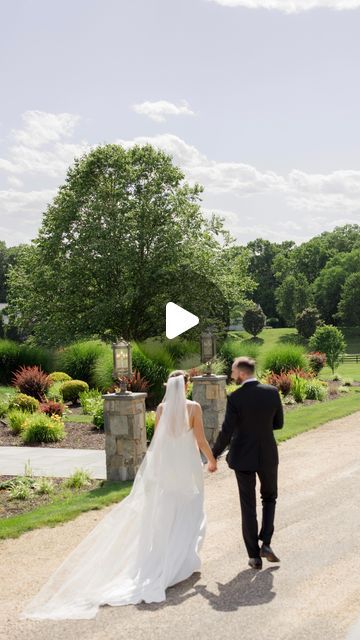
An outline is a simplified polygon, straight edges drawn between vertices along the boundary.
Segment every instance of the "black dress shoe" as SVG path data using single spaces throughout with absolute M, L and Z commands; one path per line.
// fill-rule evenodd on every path
M 256 569 L 261 569 L 262 567 L 262 562 L 261 558 L 249 558 L 249 560 L 248 564 L 251 568 Z
M 260 550 L 260 553 L 261 557 L 265 558 L 270 562 L 280 562 L 280 560 L 275 554 L 269 545 L 267 545 L 263 544 Z

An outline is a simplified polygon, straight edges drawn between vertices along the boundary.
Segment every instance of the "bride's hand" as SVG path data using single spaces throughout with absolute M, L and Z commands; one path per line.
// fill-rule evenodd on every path
M 208 467 L 207 467 L 209 472 L 212 473 L 217 471 L 217 464 L 216 460 L 212 461 L 209 461 L 208 463 Z

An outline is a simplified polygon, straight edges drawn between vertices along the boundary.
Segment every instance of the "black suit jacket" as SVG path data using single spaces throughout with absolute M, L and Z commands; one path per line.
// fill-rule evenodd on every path
M 229 451 L 226 457 L 229 467 L 236 470 L 265 470 L 279 463 L 277 446 L 273 432 L 274 429 L 281 429 L 283 425 L 283 409 L 281 399 L 276 387 L 256 381 L 249 381 L 228 396 L 225 418 L 221 430 L 213 447 L 213 456 L 218 457 L 229 444 Z

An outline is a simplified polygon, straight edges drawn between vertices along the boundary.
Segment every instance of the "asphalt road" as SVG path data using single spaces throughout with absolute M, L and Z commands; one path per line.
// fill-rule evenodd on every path
M 52 640 L 79 639 L 102 640 L 201 639 L 282 640 L 344 640 L 360 614 L 360 510 L 359 506 L 360 470 L 360 411 L 279 445 L 280 469 L 280 485 L 273 546 L 281 561 L 279 565 L 264 564 L 262 571 L 256 572 L 247 567 L 247 558 L 241 537 L 239 505 L 235 478 L 223 459 L 218 474 L 206 476 L 206 506 L 208 517 L 207 537 L 202 553 L 203 565 L 201 574 L 195 574 L 189 580 L 168 590 L 168 600 L 162 604 L 101 608 L 96 619 L 64 622 L 21 620 L 16 618 L 25 602 L 38 590 L 50 573 L 106 512 L 85 513 L 76 520 L 54 528 L 46 528 L 24 534 L 20 539 L 0 541 L 0 637 L 8 640 L 23 639 Z

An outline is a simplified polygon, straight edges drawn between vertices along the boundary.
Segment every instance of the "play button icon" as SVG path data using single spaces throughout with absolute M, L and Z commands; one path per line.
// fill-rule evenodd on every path
M 192 328 L 199 323 L 199 318 L 180 306 L 172 302 L 166 303 L 166 336 L 168 339 L 172 339 Z

